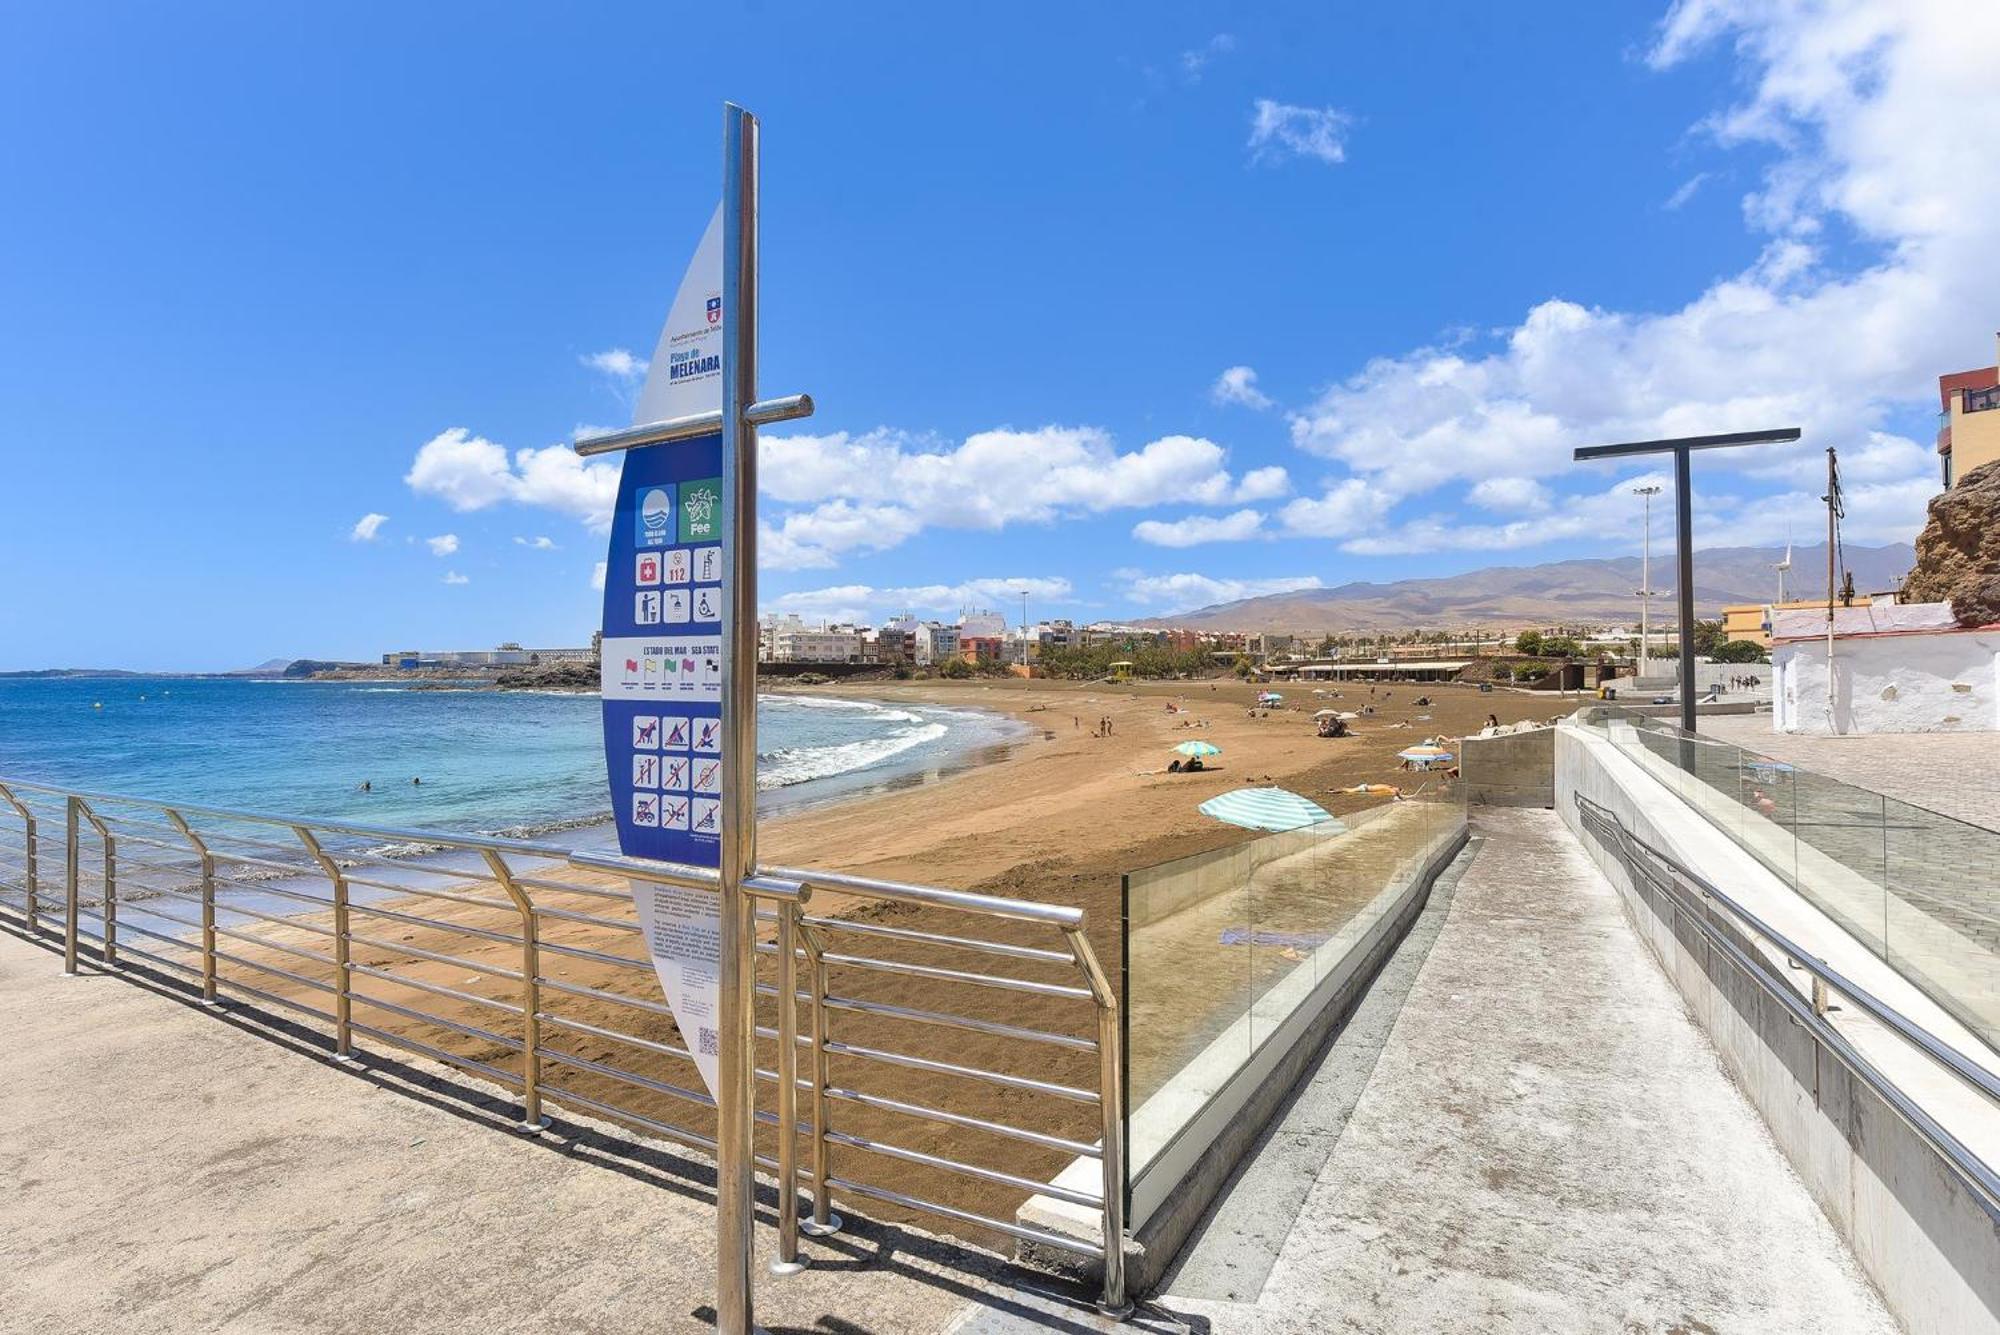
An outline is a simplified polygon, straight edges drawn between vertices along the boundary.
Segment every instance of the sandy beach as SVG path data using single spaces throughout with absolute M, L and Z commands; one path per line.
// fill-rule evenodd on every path
M 967 768 L 769 820 L 760 829 L 760 860 L 1082 906 L 1098 957 L 1119 986 L 1121 878 L 1129 870 L 1256 837 L 1198 814 L 1201 800 L 1236 787 L 1275 783 L 1311 797 L 1339 815 L 1386 800 L 1335 791 L 1362 782 L 1436 786 L 1438 778 L 1400 770 L 1394 753 L 1424 737 L 1474 732 L 1491 712 L 1504 722 L 1564 713 L 1574 699 L 1450 686 L 1342 687 L 1338 697 L 1289 688 L 1286 708 L 1250 714 L 1257 687 L 1234 682 L 1083 684 L 1043 681 L 976 680 L 808 687 L 811 693 L 999 711 L 1029 724 L 1030 733 Z M 544 1081 L 557 1107 L 566 1092 L 703 1136 L 713 1128 L 711 1110 L 670 1091 L 700 1086 L 688 1063 L 649 1052 L 642 1044 L 682 1043 L 632 934 L 561 916 L 542 921 L 543 1046 L 579 1060 L 544 1059 Z M 505 1042 L 519 1022 L 494 1010 L 518 1000 L 519 920 L 507 911 L 420 898 L 406 907 L 437 926 L 356 909 L 356 1021 L 504 1072 L 519 1069 L 519 1051 Z M 1082 1140 L 1097 1139 L 1096 1109 L 974 1081 L 836 1055 L 829 1074 L 836 1085 Z M 1201 918 L 1188 929 L 1212 943 L 1185 956 L 1195 964 L 1151 974 L 1147 995 L 1134 997 L 1133 1081 L 1147 1088 L 1197 1044 L 1233 1002 L 1200 971 L 1222 922 Z M 1094 1013 L 1086 1002 L 897 974 L 841 968 L 832 990 L 857 1000 L 956 1013 L 1050 1032 L 1089 1035 Z M 1093 1088 L 1096 1060 L 1084 1053 L 841 1011 L 833 1031 L 842 1042 L 897 1051 L 943 1051 L 963 1065 Z M 1066 1165 L 1064 1154 L 847 1103 L 830 1122 L 837 1129 L 922 1152 L 969 1157 L 1044 1181 Z M 1026 1197 L 1022 1190 L 963 1179 L 875 1154 L 839 1151 L 835 1174 L 1004 1218 Z M 966 932 L 1047 948 L 1061 944 L 1048 930 L 993 921 L 941 923 L 936 913 L 819 894 L 810 911 L 879 926 Z M 1331 928 L 1368 898 L 1369 873 L 1329 894 L 1292 889 L 1291 925 Z M 616 877 L 593 880 L 611 899 L 537 893 L 555 911 L 631 918 Z M 276 947 L 267 961 L 299 971 L 298 949 L 324 951 L 326 939 L 304 926 L 259 932 Z M 1173 745 L 1195 736 L 1223 748 L 1212 767 L 1196 774 L 1166 772 Z M 1372 707 L 1349 739 L 1317 738 L 1313 709 Z M 868 955 L 979 968 L 891 937 L 866 937 Z M 866 1212 L 938 1229 L 941 1221 L 871 1202 Z M 1074 984 L 1073 973 L 1029 963 L 1003 971 Z M 325 992 L 278 981 L 276 991 L 324 1007 Z M 230 963 L 223 973 L 271 989 L 274 980 Z M 1002 1241 L 960 1224 L 947 1229 L 992 1245 Z M 769 998 L 759 1003 L 761 1025 L 776 1022 Z M 776 1049 L 764 1041 L 758 1064 L 772 1066 Z M 1282 958 L 1265 953 L 1260 968 L 1283 970 Z M 1353 845 L 1364 866 L 1373 834 Z M 642 1074 L 646 1084 L 615 1076 L 609 1068 Z

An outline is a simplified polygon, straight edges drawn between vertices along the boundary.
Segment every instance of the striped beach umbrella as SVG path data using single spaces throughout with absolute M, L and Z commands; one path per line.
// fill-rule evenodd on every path
M 1434 744 L 1426 743 L 1412 746 L 1398 753 L 1398 758 L 1413 763 L 1427 764 L 1437 762 L 1448 762 L 1453 759 L 1453 754 L 1444 748 Z
M 1172 749 L 1184 757 L 1195 758 L 1205 758 L 1221 754 L 1220 747 L 1204 741 L 1190 740 L 1179 744 Z
M 1348 828 L 1322 808 L 1303 796 L 1275 787 L 1236 789 L 1204 802 L 1197 808 L 1205 815 L 1244 828 L 1274 831 L 1286 831 L 1309 826 L 1326 824 L 1328 833 L 1342 833 Z

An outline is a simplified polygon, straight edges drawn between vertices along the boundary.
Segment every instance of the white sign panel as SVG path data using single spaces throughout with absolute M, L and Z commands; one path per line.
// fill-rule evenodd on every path
M 719 1081 L 719 990 L 720 926 L 717 895 L 712 891 L 633 881 L 632 886 L 640 924 L 660 982 L 686 1046 L 712 1096 L 717 1093 Z M 666 804 L 681 806 L 684 820 L 686 800 L 663 794 Z
M 722 209 L 718 205 L 681 283 L 655 349 L 634 416 L 635 426 L 721 409 L 722 401 L 722 340 L 725 318 L 722 308 Z

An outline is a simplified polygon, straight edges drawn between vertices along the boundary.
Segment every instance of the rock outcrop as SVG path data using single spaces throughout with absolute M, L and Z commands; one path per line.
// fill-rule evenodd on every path
M 1930 501 L 1927 522 L 1915 545 L 1916 564 L 1902 585 L 1901 597 L 1904 602 L 1950 602 L 1959 626 L 1982 626 L 2000 623 L 2000 460 L 1980 466 L 1963 476 L 1955 487 Z

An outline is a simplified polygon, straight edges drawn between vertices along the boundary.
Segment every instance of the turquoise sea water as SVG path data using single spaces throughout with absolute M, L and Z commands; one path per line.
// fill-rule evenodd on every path
M 0 776 L 83 789 L 297 817 L 531 837 L 572 830 L 569 841 L 611 842 L 597 699 L 593 696 L 411 688 L 393 683 L 139 677 L 135 678 L 0 679 Z M 759 807 L 767 811 L 921 779 L 958 765 L 1017 734 L 1011 722 L 975 711 L 789 696 L 764 698 L 760 706 Z

